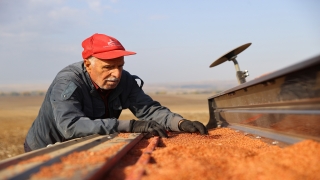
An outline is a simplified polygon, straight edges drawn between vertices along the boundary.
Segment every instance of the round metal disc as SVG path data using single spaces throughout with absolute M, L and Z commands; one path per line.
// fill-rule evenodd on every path
M 224 55 L 219 58 L 215 61 L 209 66 L 210 68 L 218 65 L 226 61 L 231 59 L 233 57 L 239 54 L 251 45 L 253 43 L 248 43 L 243 45 L 242 45 L 230 51 Z

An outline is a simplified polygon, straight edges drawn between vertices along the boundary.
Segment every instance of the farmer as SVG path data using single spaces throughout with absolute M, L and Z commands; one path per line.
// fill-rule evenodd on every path
M 25 151 L 27 152 L 45 147 L 48 145 L 94 134 L 99 134 L 103 135 L 119 132 L 145 133 L 150 132 L 161 137 L 168 137 L 166 131 L 200 132 L 200 134 L 208 134 L 207 130 L 203 124 L 197 121 L 192 121 L 185 119 L 178 114 L 172 112 L 150 97 L 142 90 L 143 82 L 138 76 L 132 75 L 127 71 L 123 69 L 124 63 L 124 56 L 137 54 L 135 52 L 127 51 L 117 39 L 103 34 L 95 34 L 81 42 L 84 49 L 82 53 L 83 61 L 72 64 L 66 67 L 59 72 L 48 89 L 45 98 L 38 115 L 28 132 L 24 145 Z M 118 120 L 122 110 L 128 108 L 140 120 Z M 136 80 L 141 82 L 139 86 Z

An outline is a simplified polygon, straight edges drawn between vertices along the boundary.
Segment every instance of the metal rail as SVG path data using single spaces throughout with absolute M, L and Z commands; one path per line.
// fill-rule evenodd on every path
M 133 170 L 129 177 L 126 178 L 126 180 L 138 180 L 142 178 L 144 171 L 145 173 L 145 168 L 146 164 L 148 164 L 151 157 L 151 154 L 155 148 L 158 144 L 159 140 L 159 137 L 154 137 L 151 141 L 150 143 L 144 151 L 143 153 L 140 157 L 135 165 L 134 164 Z
M 304 139 L 311 139 L 320 141 L 320 55 L 313 58 L 296 64 L 254 80 L 247 82 L 236 87 L 208 98 L 210 117 L 207 128 L 224 127 L 229 127 L 253 133 L 259 135 L 264 136 L 287 143 L 293 143 L 298 142 Z
M 132 133 L 126 137 L 121 137 L 116 134 L 107 135 L 103 136 L 95 135 L 83 138 L 76 139 L 27 153 L 0 162 L 0 179 L 48 179 L 101 179 L 130 149 L 143 138 L 144 134 L 136 133 Z

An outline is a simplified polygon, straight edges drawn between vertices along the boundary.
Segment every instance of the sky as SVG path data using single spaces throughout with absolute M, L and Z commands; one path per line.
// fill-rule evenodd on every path
M 233 80 L 237 83 L 234 64 L 228 61 L 214 68 L 208 68 L 211 63 L 229 51 L 248 42 L 253 44 L 237 57 L 241 70 L 248 70 L 250 75 L 247 80 L 251 80 L 265 73 L 269 73 L 283 68 L 298 62 L 320 55 L 320 1 L 316 0 L 199 0 L 152 1 L 148 0 L 69 0 L 0 0 L 0 50 L 1 58 L 0 85 L 15 84 L 50 84 L 60 70 L 71 63 L 82 61 L 82 50 L 81 44 L 83 40 L 95 33 L 107 34 L 118 39 L 127 50 L 136 52 L 136 55 L 125 57 L 125 69 L 143 79 L 145 83 L 170 83 L 195 82 L 217 80 L 222 81 Z

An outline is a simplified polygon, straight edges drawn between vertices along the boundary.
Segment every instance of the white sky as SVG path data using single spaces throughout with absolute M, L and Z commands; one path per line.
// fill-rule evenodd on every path
M 0 85 L 25 83 L 38 84 L 44 83 L 49 84 L 53 79 L 58 71 L 69 64 L 82 60 L 81 54 L 82 50 L 81 41 L 95 33 L 102 33 L 110 35 L 118 39 L 124 46 L 128 50 L 137 52 L 137 55 L 125 57 L 125 69 L 131 73 L 139 76 L 147 83 L 182 82 L 192 82 L 212 80 L 236 80 L 235 71 L 232 62 L 227 62 L 214 68 L 208 68 L 212 62 L 230 50 L 248 42 L 252 42 L 251 46 L 245 51 L 239 55 L 237 59 L 242 70 L 248 69 L 250 74 L 247 81 L 267 72 L 271 72 L 320 54 L 320 0 L 226 0 L 222 1 L 214 0 L 177 0 L 173 1 L 127 0 L 113 0 L 109 1 L 89 0 L 0 0 L 0 50 L 1 58 Z

